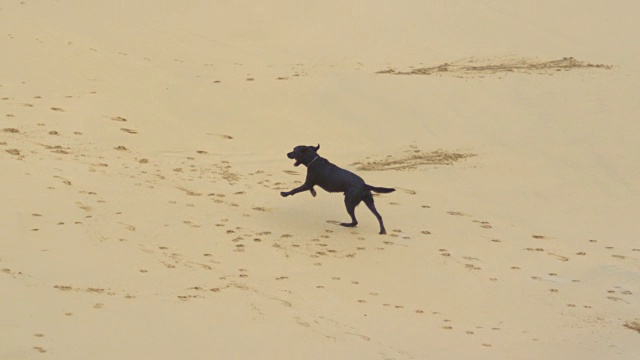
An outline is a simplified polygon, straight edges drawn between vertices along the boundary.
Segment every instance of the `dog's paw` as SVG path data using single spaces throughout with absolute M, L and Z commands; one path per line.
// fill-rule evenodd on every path
M 315 189 L 311 188 L 310 191 L 311 195 L 314 197 L 316 197 L 317 193 L 316 193 Z
M 290 195 L 288 192 L 280 192 L 280 194 L 282 197 L 286 197 Z

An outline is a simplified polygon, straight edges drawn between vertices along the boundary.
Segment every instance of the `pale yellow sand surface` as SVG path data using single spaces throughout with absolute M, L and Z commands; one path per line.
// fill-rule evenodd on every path
M 637 1 L 434 1 L 314 1 L 61 1 L 5 0 L 0 5 L 0 359 L 639 359 L 640 351 L 640 49 Z M 363 205 L 355 211 L 361 224 L 351 230 L 335 224 L 348 219 L 341 195 L 323 192 L 281 198 L 279 192 L 299 186 L 306 172 L 284 156 L 294 145 L 319 145 L 321 156 L 362 176 L 371 185 L 397 188 L 396 192 L 375 197 L 389 234 L 380 237 L 375 219 Z

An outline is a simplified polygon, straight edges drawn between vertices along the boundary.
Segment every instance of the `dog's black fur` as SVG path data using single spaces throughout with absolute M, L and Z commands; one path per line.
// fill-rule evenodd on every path
M 331 163 L 317 154 L 320 147 L 306 146 L 301 146 L 294 147 L 293 151 L 287 154 L 288 158 L 297 160 L 293 166 L 299 166 L 301 163 L 307 167 L 307 175 L 304 185 L 287 192 L 281 192 L 281 196 L 285 197 L 304 191 L 310 191 L 315 198 L 316 194 L 314 187 L 316 185 L 329 192 L 343 192 L 345 195 L 345 203 L 347 211 L 351 218 L 351 223 L 341 223 L 342 226 L 349 227 L 355 227 L 358 223 L 355 216 L 355 208 L 359 203 L 363 201 L 378 220 L 380 227 L 380 234 L 387 234 L 383 223 L 382 218 L 375 208 L 372 191 L 380 193 L 389 193 L 395 191 L 395 189 L 389 188 L 375 187 L 365 184 L 364 180 L 355 174 L 339 167 Z

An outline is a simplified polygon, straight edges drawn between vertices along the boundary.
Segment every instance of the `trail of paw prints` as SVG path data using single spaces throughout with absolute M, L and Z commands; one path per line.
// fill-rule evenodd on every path
M 469 324 L 465 324 L 457 325 L 456 322 L 441 315 L 437 312 L 432 313 L 440 318 L 439 326 L 442 331 L 449 332 L 458 332 L 463 333 L 467 336 L 473 337 L 479 335 L 484 335 L 502 331 L 502 323 L 500 322 L 494 325 L 487 326 L 483 325 L 470 326 Z M 482 342 L 477 345 L 486 348 L 490 348 L 494 346 L 488 342 Z
M 263 298 L 289 308 L 295 306 L 291 301 L 283 296 L 283 292 L 268 288 L 260 287 L 259 285 L 250 283 L 249 278 L 248 270 L 240 268 L 236 274 L 231 274 L 219 277 L 216 284 L 211 284 L 204 286 L 195 286 L 186 288 L 187 294 L 178 295 L 177 298 L 183 301 L 200 298 L 204 298 L 213 294 L 222 292 L 227 290 L 239 290 L 253 293 Z M 254 303 L 252 307 L 255 312 L 261 314 L 262 312 Z M 285 290 L 284 295 L 289 294 Z
M 348 246 L 341 242 L 337 242 L 333 240 L 334 230 L 325 229 L 323 233 L 319 233 L 315 237 L 299 240 L 292 235 L 288 234 L 284 234 L 279 238 L 274 239 L 272 246 L 283 253 L 285 257 L 289 257 L 289 253 L 293 253 L 308 256 L 314 266 L 322 266 L 325 258 L 340 259 L 348 260 L 356 258 L 359 254 L 372 250 L 379 251 L 384 251 L 390 246 L 396 246 L 394 241 L 383 241 L 382 246 L 378 243 L 372 244 L 364 237 L 355 232 L 350 235 L 361 244 L 353 244 Z
M 530 252 L 544 254 L 562 262 L 567 262 L 571 260 L 571 257 L 563 254 L 560 254 L 556 251 L 547 250 L 546 247 L 549 243 L 545 241 L 546 242 L 533 242 L 535 247 L 528 247 L 523 250 Z M 552 240 L 548 237 L 543 235 L 532 235 L 531 237 L 536 240 Z M 574 254 L 576 256 L 585 256 L 587 252 L 579 251 Z
M 363 289 L 358 297 L 354 298 L 354 303 L 357 305 L 373 304 L 375 306 L 379 306 L 385 309 L 389 309 L 397 311 L 409 311 L 419 317 L 427 312 L 422 308 L 415 308 L 395 303 L 386 302 L 380 298 L 384 298 L 378 291 L 365 290 Z M 365 287 L 361 281 L 356 279 L 345 279 L 337 275 L 333 275 L 323 284 L 316 284 L 315 288 L 322 291 L 336 287 Z
M 615 286 L 607 291 L 606 298 L 611 301 L 618 302 L 626 304 L 631 304 L 635 302 L 634 294 L 632 291 L 620 286 Z
M 388 233 L 388 237 L 395 238 L 399 238 L 403 240 L 409 240 L 413 238 L 401 229 L 392 229 L 390 233 Z M 383 244 L 388 245 L 398 245 L 407 246 L 400 243 L 397 243 L 393 241 L 383 241 Z
M 446 259 L 454 262 L 464 266 L 464 268 L 470 271 L 478 271 L 482 270 L 481 265 L 485 262 L 480 259 L 472 256 L 453 256 L 451 251 L 445 248 L 441 248 L 437 250 L 439 255 Z
M 472 222 L 479 225 L 482 228 L 487 229 L 491 229 L 493 226 L 487 221 L 473 219 Z M 471 217 L 471 216 L 465 213 L 458 211 L 447 211 L 447 214 L 454 216 L 467 217 Z
M 423 307 L 407 306 L 405 304 L 389 302 L 383 300 L 384 296 L 374 291 L 369 291 L 366 295 L 356 300 L 356 304 L 370 304 L 378 306 L 387 311 L 410 313 L 423 320 L 432 323 L 439 324 L 440 329 L 444 331 L 463 331 L 468 335 L 474 335 L 482 332 L 491 331 L 501 331 L 501 322 L 489 327 L 480 325 L 471 327 L 467 324 L 456 327 L 455 323 L 452 319 L 445 316 L 439 311 L 433 310 L 428 310 Z M 335 282 L 343 281 L 340 277 L 335 276 L 330 279 Z M 361 282 L 351 280 L 350 284 L 357 286 Z M 317 286 L 318 289 L 324 289 L 326 286 Z
M 5 150 L 19 160 L 34 161 L 72 161 L 83 164 L 96 156 L 92 155 L 91 147 L 82 141 L 81 132 L 66 133 L 62 133 L 56 130 L 47 129 L 48 125 L 43 123 L 39 123 L 36 125 L 26 125 L 19 129 L 15 128 L 4 128 L 3 133 L 11 134 L 11 146 L 6 142 L 0 142 L 11 148 Z M 71 186 L 71 180 L 61 176 L 57 176 L 54 178 L 60 180 L 66 185 Z M 53 185 L 47 188 L 54 191 L 57 187 Z M 89 171 L 94 172 L 95 170 L 90 167 Z M 55 143 L 62 141 L 63 145 Z M 32 174 L 28 173 L 24 175 L 30 176 Z M 59 169 L 55 168 L 56 171 L 62 171 Z
M 524 250 L 529 252 L 543 254 L 550 256 L 562 262 L 567 262 L 571 259 L 569 257 L 552 252 L 542 247 L 528 247 L 524 249 Z M 582 252 L 579 252 L 575 255 L 582 256 L 586 254 Z
M 17 279 L 22 277 L 26 275 L 21 271 L 12 270 L 11 268 L 1 268 L 0 271 L 0 273 L 7 275 L 13 278 L 13 279 Z
M 52 154 L 59 155 L 69 155 L 75 151 L 69 146 L 43 144 L 39 141 L 56 141 L 55 137 L 61 136 L 60 132 L 53 130 L 43 130 L 31 128 L 24 129 L 24 127 L 20 129 L 14 127 L 2 129 L 1 134 L 8 134 L 7 141 L 1 141 L 0 146 L 5 147 L 5 152 L 13 155 L 15 159 L 21 160 L 30 159 L 44 160 L 50 158 L 43 155 L 40 150 L 43 148 L 47 150 Z M 55 157 L 55 159 L 62 160 L 62 157 Z M 40 124 L 37 126 L 45 126 L 45 124 Z M 72 144 L 76 139 L 71 139 Z
M 194 163 L 195 157 L 186 157 L 186 161 L 180 163 L 181 166 L 173 168 L 173 174 L 175 178 L 185 182 L 189 182 L 195 180 L 200 180 L 206 178 L 214 183 L 220 180 L 226 181 L 229 185 L 235 185 L 242 179 L 242 175 L 234 170 L 230 162 L 226 160 L 220 160 L 216 162 L 212 162 L 208 167 L 199 166 Z
M 220 180 L 224 180 L 230 185 L 234 185 L 243 178 L 238 172 L 234 171 L 230 161 L 217 159 L 207 162 L 208 166 L 202 166 L 197 162 L 210 154 L 208 150 L 197 150 L 193 157 L 188 154 L 174 153 L 160 154 L 165 156 L 155 157 L 151 159 L 123 145 L 116 145 L 112 148 L 121 154 L 115 158 L 122 160 L 132 160 L 132 162 L 121 164 L 119 168 L 125 172 L 133 173 L 132 177 L 139 178 L 146 183 L 153 189 L 153 185 L 171 182 L 185 184 L 206 179 L 214 183 Z M 120 131 L 130 135 L 135 135 L 141 133 L 132 125 L 125 127 L 115 125 Z M 111 121 L 123 124 L 133 122 L 128 117 L 119 116 L 105 116 Z M 196 196 L 204 191 L 191 190 L 185 185 L 177 185 L 176 187 L 183 189 L 191 196 Z M 233 139 L 228 135 L 220 135 L 225 139 Z M 163 173 L 162 169 L 171 169 L 170 173 Z M 132 166 L 137 172 L 129 170 Z M 155 174 L 148 171 L 155 169 Z
M 254 247 L 261 247 L 277 243 L 273 243 L 273 235 L 271 231 L 265 230 L 254 230 L 245 228 L 240 226 L 236 226 L 229 222 L 229 219 L 225 218 L 213 222 L 213 226 L 218 229 L 225 241 L 219 244 L 229 247 L 226 248 L 236 253 L 243 253 L 250 250 Z M 194 228 L 198 228 L 201 226 L 191 222 L 191 221 L 186 220 L 183 221 L 184 225 Z M 212 254 L 204 254 L 208 256 Z
M 280 181 L 276 181 L 272 180 L 273 174 L 269 172 L 262 170 L 258 170 L 247 175 L 251 177 L 256 177 L 259 179 L 254 180 L 256 184 L 266 189 L 271 190 L 275 192 L 284 190 L 288 190 L 301 184 L 297 177 L 292 177 L 290 181 L 286 182 Z M 286 170 L 282 171 L 290 175 L 298 175 L 297 171 Z
M 96 295 L 113 297 L 111 296 L 121 296 L 126 299 L 134 299 L 137 297 L 130 293 L 121 291 L 116 291 L 109 288 L 95 287 L 86 287 L 84 288 L 67 285 L 54 285 L 53 288 L 61 292 L 74 293 L 78 293 Z M 96 309 L 101 309 L 104 307 L 104 303 L 95 303 L 93 307 Z
M 227 233 L 233 235 L 231 241 L 234 245 L 235 249 L 233 250 L 236 252 L 244 252 L 252 247 L 257 246 L 264 246 L 269 243 L 276 244 L 273 239 L 273 235 L 271 231 L 251 231 L 247 230 L 242 232 L 242 234 L 236 234 L 235 230 L 227 230 Z M 237 231 L 243 228 L 236 227 Z
M 341 337 L 346 337 L 355 339 L 378 346 L 382 351 L 380 353 L 384 359 L 395 359 L 398 355 L 402 358 L 413 359 L 414 355 L 404 350 L 394 346 L 390 346 L 386 341 L 381 341 L 372 336 L 368 335 L 366 328 L 360 328 L 343 322 L 324 315 L 316 315 L 302 314 L 291 318 L 295 323 L 303 328 L 327 339 L 332 341 L 336 341 Z
M 115 150 L 124 153 L 117 158 L 123 162 L 114 168 L 116 174 L 125 176 L 132 179 L 134 185 L 154 189 L 158 187 L 165 188 L 173 188 L 182 192 L 186 195 L 195 199 L 199 197 L 211 199 L 214 203 L 235 207 L 239 206 L 238 202 L 230 199 L 244 194 L 243 190 L 228 194 L 217 192 L 211 193 L 209 183 L 218 184 L 221 180 L 226 182 L 230 185 L 234 185 L 242 179 L 241 175 L 234 171 L 229 161 L 221 160 L 213 161 L 207 166 L 199 165 L 194 156 L 169 156 L 150 158 L 138 155 L 133 151 L 123 146 L 118 146 Z M 93 164 L 102 166 L 103 171 L 113 167 L 113 164 Z M 195 153 L 205 156 L 208 152 L 200 150 Z M 169 202 L 173 204 L 178 204 L 178 198 Z M 187 205 L 193 207 L 193 202 L 189 201 Z
M 187 301 L 197 299 L 204 299 L 210 296 L 214 296 L 228 289 L 242 288 L 244 286 L 238 285 L 233 281 L 229 281 L 229 276 L 223 276 L 213 280 L 206 284 L 192 286 L 184 288 L 179 293 L 179 295 L 175 295 L 178 300 L 183 301 Z M 247 272 L 244 268 L 239 270 Z
M 213 271 L 220 263 L 212 258 L 212 254 L 208 253 L 204 253 L 202 258 L 185 258 L 185 256 L 177 250 L 172 250 L 170 247 L 162 245 L 155 247 L 151 247 L 140 244 L 139 246 L 141 251 L 148 254 L 158 254 L 157 260 L 165 269 L 175 269 L 179 267 L 183 268 L 206 271 Z M 149 269 L 140 269 L 139 272 L 144 274 L 149 273 Z

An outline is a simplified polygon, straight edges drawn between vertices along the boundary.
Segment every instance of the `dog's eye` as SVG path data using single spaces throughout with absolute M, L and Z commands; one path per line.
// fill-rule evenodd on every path
M 302 153 L 307 153 L 308 151 L 308 149 L 307 148 L 303 148 L 302 151 Z

